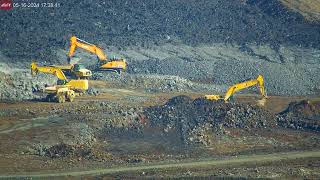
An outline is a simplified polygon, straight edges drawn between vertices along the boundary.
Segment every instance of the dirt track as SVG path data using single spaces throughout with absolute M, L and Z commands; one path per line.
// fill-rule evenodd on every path
M 219 160 L 208 160 L 174 163 L 169 163 L 165 162 L 161 163 L 144 165 L 127 166 L 119 167 L 114 167 L 102 169 L 98 169 L 82 171 L 62 172 L 43 173 L 21 174 L 5 175 L 1 175 L 0 178 L 48 178 L 52 177 L 85 176 L 95 176 L 100 175 L 120 173 L 135 172 L 155 170 L 170 169 L 179 169 L 179 170 L 196 168 L 203 167 L 225 166 L 224 165 L 230 166 L 234 166 L 240 164 L 262 164 L 268 162 L 274 162 L 279 161 L 300 159 L 307 158 L 320 158 L 320 151 L 306 151 L 304 152 L 300 152 L 278 153 L 262 155 L 250 155 L 246 156 L 232 157 L 227 159 Z
M 127 173 L 145 171 L 159 170 L 160 175 L 163 170 L 180 166 L 184 169 L 193 168 L 201 168 L 198 172 L 202 171 L 202 166 L 221 165 L 232 166 L 243 158 L 233 159 L 235 155 L 243 157 L 246 164 L 243 168 L 253 163 L 254 159 L 250 154 L 262 154 L 261 158 L 266 158 L 268 162 L 276 159 L 265 154 L 284 152 L 304 152 L 300 155 L 293 153 L 279 155 L 281 160 L 288 158 L 292 160 L 299 157 L 306 158 L 296 163 L 303 167 L 309 161 L 307 157 L 313 156 L 318 157 L 319 143 L 319 136 L 317 132 L 276 128 L 272 129 L 268 128 L 256 129 L 226 128 L 223 134 L 215 134 L 213 130 L 206 134 L 204 130 L 200 132 L 210 139 L 212 143 L 205 146 L 184 144 L 175 132 L 149 127 L 145 124 L 149 120 L 141 115 L 143 109 L 152 106 L 165 104 L 172 97 L 184 94 L 196 99 L 204 94 L 200 93 L 162 93 L 146 92 L 135 89 L 123 89 L 112 88 L 96 96 L 88 96 L 78 97 L 75 102 L 62 104 L 43 102 L 0 103 L 0 112 L 2 116 L 0 123 L 0 140 L 3 146 L 0 147 L 1 167 L 0 174 L 16 174 L 17 170 L 30 173 L 34 173 L 35 177 L 45 176 L 88 175 Z M 268 99 L 265 109 L 275 114 L 283 111 L 291 101 L 305 99 L 305 97 L 281 97 L 272 96 Z M 239 95 L 235 97 L 235 101 L 243 103 L 254 103 L 259 97 L 252 95 Z M 218 159 L 222 157 L 232 159 L 224 161 L 201 161 L 205 159 Z M 230 169 L 221 175 L 226 175 L 234 170 Z M 246 170 L 240 170 L 240 175 L 245 175 Z M 52 174 L 42 175 L 45 172 L 55 172 Z M 202 126 L 194 127 L 201 130 Z M 317 154 L 310 154 L 309 150 Z M 158 165 L 159 161 L 165 164 Z M 80 168 L 84 173 L 78 172 Z M 310 162 L 314 165 L 318 162 Z M 280 171 L 286 172 L 285 168 Z M 12 161 L 16 163 L 11 166 Z M 98 169 L 92 171 L 87 169 Z
M 204 177 L 208 178 L 225 177 L 300 179 L 320 179 L 320 113 L 319 60 L 320 46 L 318 0 L 248 0 L 213 1 L 209 0 L 171 0 L 139 1 L 115 0 L 95 2 L 91 0 L 83 1 L 69 0 L 51 8 L 45 8 L 40 0 L 33 0 L 40 6 L 32 8 L 16 7 L 7 11 L 0 10 L 0 133 L 0 179 L 17 178 L 84 178 L 93 179 L 178 178 L 182 179 Z M 96 71 L 96 56 L 78 49 L 72 61 L 83 64 L 93 71 L 88 90 L 85 95 L 63 104 L 45 102 L 45 94 L 41 92 L 45 86 L 56 84 L 56 76 L 40 74 L 35 77 L 30 75 L 30 65 L 31 59 L 42 65 L 65 64 L 69 43 L 69 38 L 73 35 L 101 47 L 109 58 L 119 56 L 127 59 L 128 67 L 127 72 L 116 74 Z M 256 78 L 258 74 L 263 75 L 268 96 L 265 106 L 257 106 L 258 89 L 250 88 L 235 94 L 234 102 L 210 101 L 203 98 L 205 94 L 224 94 L 228 87 L 238 82 Z

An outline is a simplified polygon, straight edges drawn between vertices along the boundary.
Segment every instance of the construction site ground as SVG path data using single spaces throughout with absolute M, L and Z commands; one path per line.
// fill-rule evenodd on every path
M 91 86 L 98 89 L 104 87 L 104 91 L 95 95 L 86 95 L 76 98 L 75 102 L 62 104 L 56 103 L 42 102 L 38 100 L 19 102 L 0 103 L 0 143 L 0 178 L 14 178 L 29 177 L 43 179 L 44 177 L 57 179 L 84 176 L 88 178 L 152 178 L 156 177 L 171 178 L 207 177 L 226 178 L 238 177 L 291 178 L 320 178 L 319 168 L 320 164 L 320 140 L 319 131 L 288 128 L 277 126 L 273 128 L 249 128 L 225 127 L 223 133 L 210 133 L 206 135 L 211 143 L 206 144 L 186 143 L 182 141 L 179 130 L 172 131 L 148 125 L 150 120 L 144 112 L 151 106 L 161 106 L 167 103 L 171 98 L 185 95 L 194 99 L 202 97 L 204 93 L 184 92 L 147 92 L 143 89 L 115 88 L 108 88 L 108 85 L 101 81 L 92 81 Z M 285 110 L 290 102 L 305 100 L 318 101 L 320 97 L 298 97 L 270 96 L 263 109 L 275 115 Z M 257 95 L 242 94 L 235 96 L 235 103 L 256 105 Z
M 122 0 L 110 1 L 87 1 L 71 0 L 55 3 L 59 7 L 45 8 L 43 1 L 35 0 L 32 4 L 39 4 L 38 8 L 15 7 L 20 3 L 15 1 L 13 10 L 0 11 L 0 179 L 152 179 L 168 178 L 189 179 L 199 178 L 216 179 L 275 178 L 280 179 L 320 179 L 320 72 L 320 0 L 231 0 L 227 1 L 199 0 L 179 0 L 135 1 Z M 46 101 L 42 92 L 44 88 L 56 84 L 58 79 L 54 75 L 41 73 L 36 76 L 30 75 L 30 63 L 35 62 L 38 66 L 63 65 L 68 64 L 67 56 L 72 35 L 102 48 L 109 59 L 124 58 L 129 62 L 126 71 L 121 74 L 97 71 L 97 55 L 77 49 L 70 63 L 80 63 L 92 71 L 92 76 L 89 80 L 89 88 L 83 96 L 76 97 L 74 103 L 67 102 L 62 104 Z M 260 98 L 258 88 L 252 87 L 240 91 L 227 103 L 219 101 L 209 101 L 201 97 L 207 94 L 218 94 L 223 96 L 229 87 L 241 82 L 255 79 L 260 73 L 264 78 L 264 85 L 269 97 L 262 108 L 257 103 Z M 1 5 L 10 4 L 0 0 Z

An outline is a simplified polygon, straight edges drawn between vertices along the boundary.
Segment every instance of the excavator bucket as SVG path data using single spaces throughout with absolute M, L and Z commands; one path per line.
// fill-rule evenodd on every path
M 37 65 L 33 62 L 31 64 L 31 75 L 34 76 L 38 73 L 37 69 Z
M 268 98 L 263 98 L 259 100 L 257 100 L 257 105 L 262 107 L 265 106 L 267 99 Z

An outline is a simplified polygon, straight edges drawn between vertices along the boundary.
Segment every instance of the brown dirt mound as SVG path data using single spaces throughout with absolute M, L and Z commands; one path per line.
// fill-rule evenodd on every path
M 91 150 L 83 147 L 75 147 L 67 144 L 61 143 L 56 145 L 55 145 L 45 150 L 45 155 L 51 158 L 58 158 L 70 156 L 85 158 L 88 158 L 91 154 Z
M 314 102 L 306 100 L 302 100 L 304 101 L 290 103 L 286 111 L 284 112 L 289 112 L 300 115 L 307 116 L 319 115 L 320 113 L 320 101 L 318 102 Z
M 149 122 L 149 126 L 163 130 L 163 132 L 168 133 L 171 131 L 177 131 L 181 136 L 183 140 L 187 140 L 192 131 L 200 127 L 210 126 L 215 133 L 223 133 L 225 128 L 242 128 L 246 129 L 257 128 L 271 128 L 277 126 L 276 117 L 266 110 L 257 106 L 246 104 L 228 103 L 211 101 L 201 98 L 193 100 L 189 97 L 185 96 L 178 96 L 171 99 L 165 104 L 161 106 L 157 106 L 146 108 L 144 113 Z
M 285 127 L 290 128 L 307 130 L 311 130 L 320 131 L 320 101 L 314 102 L 306 100 L 302 100 L 304 101 L 290 103 L 287 109 L 279 114 L 278 117 L 279 124 Z

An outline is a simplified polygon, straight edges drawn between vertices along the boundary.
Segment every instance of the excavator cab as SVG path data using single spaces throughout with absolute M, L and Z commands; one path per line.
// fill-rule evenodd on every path
M 75 64 L 71 65 L 53 65 L 50 67 L 55 67 L 60 69 L 64 72 L 66 76 L 71 77 L 73 79 L 89 79 L 92 75 L 92 74 L 91 70 L 85 68 L 85 66 L 81 64 Z
M 85 67 L 81 64 L 74 64 L 73 69 L 75 71 L 79 71 Z
M 86 69 L 86 67 L 82 64 L 74 64 L 71 69 L 71 72 L 78 78 L 83 79 L 87 79 L 92 76 L 92 72 L 90 70 Z

